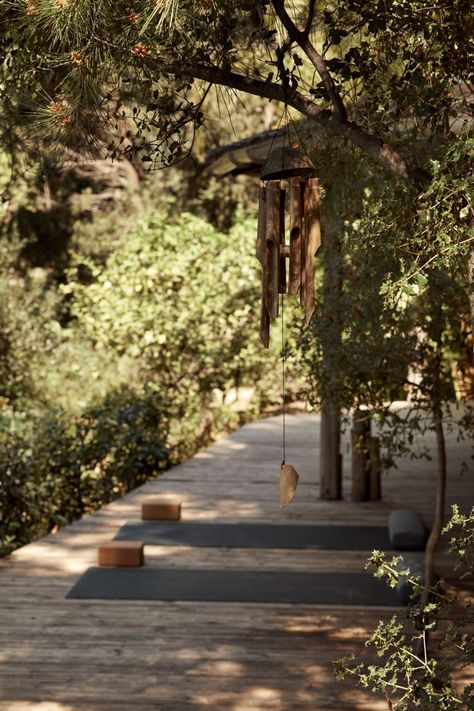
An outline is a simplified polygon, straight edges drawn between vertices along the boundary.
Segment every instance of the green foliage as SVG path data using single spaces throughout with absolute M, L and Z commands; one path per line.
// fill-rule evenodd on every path
M 21 251 L 4 241 L 4 296 L 1 306 L 4 347 L 0 354 L 3 382 L 0 417 L 0 540 L 3 553 L 103 505 L 162 472 L 169 465 L 193 454 L 219 431 L 232 428 L 281 396 L 279 379 L 274 376 L 279 364 L 279 338 L 274 338 L 270 353 L 261 346 L 258 335 L 260 277 L 254 253 L 255 221 L 238 220 L 228 235 L 219 232 L 207 222 L 188 213 L 173 216 L 171 211 L 152 212 L 143 202 L 139 221 L 137 206 L 115 204 L 117 213 L 97 216 L 93 223 L 79 222 L 70 241 L 77 253 L 68 257 L 70 264 L 58 286 L 45 269 L 17 269 Z M 288 362 L 288 393 L 296 398 L 302 385 L 301 371 L 293 355 Z M 245 404 L 238 401 L 240 392 L 246 394 Z M 288 328 L 289 346 L 295 341 Z
M 463 92 L 452 92 L 453 83 L 467 76 L 472 57 L 472 23 L 469 3 L 463 0 L 447 4 L 441 0 L 433 2 L 405 0 L 385 8 L 378 0 L 351 1 L 342 4 L 328 2 L 318 24 L 335 55 L 327 63 L 337 82 L 344 86 L 354 101 L 356 114 L 361 121 L 369 120 L 371 130 L 387 133 L 395 123 L 404 128 L 405 140 L 410 140 L 424 131 L 443 132 L 458 110 L 464 111 Z
M 161 404 L 156 396 L 145 396 L 123 390 L 109 396 L 105 401 L 74 418 L 64 411 L 51 410 L 45 413 L 19 413 L 5 409 L 0 420 L 0 448 L 2 452 L 2 465 L 0 471 L 0 555 L 83 515 L 120 496 L 158 474 L 167 465 L 168 453 L 163 444 L 167 433 L 161 421 Z
M 459 282 L 464 285 L 467 274 L 466 263 L 473 241 L 470 219 L 474 190 L 472 166 L 474 157 L 474 139 L 466 130 L 458 136 L 449 136 L 438 142 L 429 159 L 432 180 L 420 190 L 406 186 L 389 187 L 379 198 L 371 200 L 361 220 L 360 229 L 375 240 L 374 227 L 379 230 L 379 236 L 383 238 L 387 248 L 392 250 L 399 267 L 387 275 L 381 291 L 389 302 L 400 299 L 400 292 L 408 296 L 416 296 L 426 289 L 429 274 L 439 270 L 456 275 Z
M 258 264 L 254 258 L 254 223 L 239 223 L 226 235 L 218 232 L 203 220 L 186 213 L 174 219 L 166 213 L 157 213 L 120 238 L 104 266 L 79 258 L 68 274 L 68 282 L 61 288 L 69 300 L 69 308 L 76 327 L 98 352 L 108 353 L 110 358 L 127 358 L 141 364 L 138 382 L 146 383 L 146 388 L 160 394 L 168 419 L 172 420 L 172 436 L 185 443 L 189 430 L 197 430 L 205 412 L 214 405 L 216 389 L 223 393 L 243 387 L 256 387 L 269 365 L 269 358 L 259 342 L 256 326 L 259 305 L 259 287 Z M 272 352 L 273 363 L 278 358 L 277 351 Z
M 342 150 L 329 152 L 338 174 L 337 184 L 332 182 L 322 152 L 318 154 L 319 168 L 324 184 L 329 186 L 323 204 L 326 231 L 336 235 L 332 255 L 322 250 L 321 261 L 327 265 L 333 284 L 331 289 L 320 282 L 317 307 L 310 328 L 302 336 L 303 353 L 310 375 L 310 399 L 314 404 L 329 396 L 345 413 L 362 406 L 378 414 L 385 466 L 394 465 L 396 455 L 428 456 L 423 447 L 418 448 L 419 435 L 433 427 L 433 404 L 436 397 L 444 403 L 445 425 L 459 428 L 460 436 L 468 435 L 473 411 L 449 407 L 453 399 L 469 398 L 470 382 L 461 380 L 464 372 L 473 370 L 467 266 L 472 237 L 468 214 L 472 190 L 471 152 L 472 140 L 466 133 L 455 139 L 449 136 L 433 145 L 434 179 L 422 187 L 389 179 L 363 162 L 344 160 L 345 171 L 340 164 Z M 408 399 L 411 405 L 402 411 L 390 407 L 393 401 Z
M 276 2 L 237 0 L 226 2 L 167 1 L 158 4 L 153 0 L 96 4 L 90 0 L 9 0 L 6 4 L 0 37 L 3 59 L 3 78 L 0 88 L 7 112 L 18 117 L 44 142 L 91 149 L 104 141 L 99 132 L 106 126 L 114 133 L 109 142 L 110 152 L 138 153 L 147 166 L 180 161 L 195 138 L 188 125 L 199 126 L 205 118 L 206 91 L 195 77 L 214 79 L 212 69 L 224 71 L 222 83 L 265 96 L 268 87 L 290 86 L 290 105 L 298 92 L 312 111 L 332 107 L 327 85 L 317 74 L 301 48 L 290 42 L 277 19 Z M 469 82 L 472 52 L 470 9 L 467 0 L 425 2 L 407 0 L 389 8 L 375 0 L 341 4 L 325 2 L 311 13 L 311 3 L 287 3 L 287 10 L 299 29 L 308 23 L 309 37 L 322 57 L 353 119 L 370 132 L 378 132 L 400 146 L 411 144 L 411 160 L 422 164 L 424 149 L 418 150 L 418 138 L 445 132 L 447 126 L 457 125 L 470 110 L 461 82 Z M 123 124 L 133 125 L 134 141 L 126 140 Z M 257 78 L 262 83 L 254 90 L 245 79 Z M 231 72 L 245 80 L 236 87 Z
M 380 622 L 366 645 L 374 650 L 378 659 L 376 663 L 361 663 L 353 656 L 336 661 L 336 673 L 339 680 L 351 675 L 363 686 L 386 700 L 388 709 L 395 711 L 411 711 L 416 708 L 425 711 L 468 711 L 473 708 L 474 696 L 474 684 L 470 683 L 462 689 L 454 687 L 453 673 L 465 669 L 474 662 L 474 644 L 468 628 L 474 621 L 472 601 L 446 594 L 439 583 L 431 589 L 431 601 L 422 608 L 417 600 L 422 589 L 419 579 L 411 575 L 409 569 L 402 570 L 395 559 L 387 560 L 385 554 L 375 551 L 369 561 L 369 565 L 375 568 L 375 575 L 386 579 L 387 583 L 394 587 L 402 580 L 411 581 L 414 593 L 406 615 L 396 614 L 387 622 Z M 473 577 L 472 556 L 474 509 L 468 514 L 460 514 L 458 507 L 453 507 L 452 517 L 444 530 L 454 532 L 450 545 L 450 550 L 458 553 L 460 562 L 465 568 L 465 576 Z
M 44 313 L 36 300 L 40 292 L 33 277 L 29 285 L 30 289 L 25 290 L 25 281 L 15 268 L 21 247 L 19 240 L 5 241 L 0 240 L 0 403 L 24 399 L 34 390 L 31 375 L 31 362 L 35 359 L 38 332 L 41 328 L 47 313 L 50 314 L 49 303 L 43 303 Z
M 452 537 L 449 542 L 449 550 L 457 555 L 458 561 L 457 567 L 462 573 L 464 578 L 471 576 L 474 569 L 474 509 L 468 514 L 461 513 L 458 505 L 453 505 L 451 518 L 444 529 L 444 533 L 450 533 Z

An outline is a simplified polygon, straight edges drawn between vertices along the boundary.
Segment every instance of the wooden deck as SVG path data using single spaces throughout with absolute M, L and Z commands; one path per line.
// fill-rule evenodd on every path
M 101 601 L 66 600 L 66 594 L 83 570 L 95 563 L 97 545 L 112 538 L 123 523 L 139 519 L 139 505 L 152 494 L 179 494 L 183 502 L 183 517 L 189 521 L 330 522 L 385 523 L 392 507 L 409 506 L 419 510 L 429 525 L 433 508 L 434 464 L 407 461 L 383 479 L 384 499 L 382 503 L 319 502 L 317 495 L 318 416 L 301 413 L 287 418 L 288 441 L 287 462 L 294 465 L 302 475 L 295 503 L 281 511 L 278 506 L 278 477 L 281 433 L 279 416 L 258 421 L 223 439 L 188 462 L 85 519 L 17 551 L 9 560 L 0 561 L 0 711 L 179 711 L 189 709 L 221 711 L 353 711 L 375 711 L 386 706 L 350 683 L 336 684 L 331 661 L 353 650 L 358 652 L 376 621 L 390 610 L 311 605 Z M 198 549 L 168 546 L 146 548 L 147 566 L 317 570 L 361 570 L 367 557 L 365 552 Z M 459 462 L 469 455 L 469 443 L 458 444 L 452 439 L 449 446 L 450 462 L 449 499 L 469 505 L 474 499 L 473 476 L 458 477 Z M 346 497 L 349 493 L 349 450 L 345 440 Z

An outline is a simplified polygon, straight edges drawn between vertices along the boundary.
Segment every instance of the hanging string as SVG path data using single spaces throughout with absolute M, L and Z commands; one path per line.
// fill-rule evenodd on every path
M 286 396 L 285 387 L 285 360 L 286 356 L 284 328 L 284 295 L 282 292 L 281 297 L 281 342 L 282 354 L 281 358 L 282 364 L 282 417 L 283 421 L 282 434 L 282 443 L 283 457 L 282 464 L 285 465 L 286 453 L 286 415 L 285 394 Z
M 274 129 L 271 142 L 265 158 L 264 165 L 272 150 L 274 144 L 277 138 L 281 135 L 283 136 L 283 146 L 285 143 L 285 133 L 289 129 L 286 123 L 281 130 L 281 126 L 284 118 L 287 118 L 286 114 L 287 112 L 287 108 L 285 104 L 285 109 L 279 118 L 278 123 L 276 129 Z
M 286 455 L 286 406 L 285 402 L 286 396 L 285 368 L 286 350 L 285 346 L 284 319 L 284 294 L 282 291 L 281 296 L 281 351 L 282 373 L 282 418 L 283 422 L 282 431 L 282 450 L 283 456 L 282 465 L 285 465 Z M 271 152 L 276 138 L 282 135 L 284 150 L 287 144 L 291 145 L 290 126 L 290 121 L 291 117 L 288 110 L 287 97 L 287 87 L 285 84 L 285 97 L 284 110 L 280 117 L 276 130 L 274 131 L 270 146 L 267 153 L 267 159 Z M 281 168 L 284 169 L 284 157 L 285 153 L 283 149 L 282 155 L 282 163 Z M 280 128 L 284 118 L 285 121 L 282 132 Z
M 282 444 L 283 458 L 282 463 L 284 466 L 286 459 L 286 405 L 285 400 L 286 394 L 285 371 L 285 360 L 286 356 L 284 324 L 284 293 L 282 290 L 281 297 L 281 345 L 282 377 Z M 285 103 L 283 116 L 285 117 L 285 122 L 283 138 L 282 165 L 282 171 L 284 167 L 285 143 L 286 143 L 285 139 L 288 138 L 288 146 L 290 143 L 289 122 L 288 118 L 289 116 L 288 107 L 286 99 L 286 85 L 285 88 Z
M 311 163 L 311 159 L 306 149 L 304 142 L 303 142 L 299 131 L 298 130 L 297 126 L 290 113 L 288 111 L 288 116 L 290 120 L 292 126 L 294 130 L 302 150 L 305 155 L 309 160 Z

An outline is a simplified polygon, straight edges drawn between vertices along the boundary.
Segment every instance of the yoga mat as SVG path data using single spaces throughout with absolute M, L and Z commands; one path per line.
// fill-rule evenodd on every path
M 140 541 L 150 545 L 186 545 L 196 547 L 226 547 L 292 549 L 346 550 L 391 550 L 388 532 L 385 526 L 325 525 L 287 525 L 248 523 L 242 524 L 228 523 L 182 523 L 136 522 L 125 524 L 117 533 L 114 540 Z
M 325 572 L 313 573 L 282 571 L 247 571 L 198 569 L 192 570 L 144 568 L 104 568 L 94 567 L 87 570 L 68 594 L 68 598 L 81 599 L 184 601 L 271 603 L 288 603 L 334 605 L 399 606 L 395 591 L 368 573 L 338 573 Z

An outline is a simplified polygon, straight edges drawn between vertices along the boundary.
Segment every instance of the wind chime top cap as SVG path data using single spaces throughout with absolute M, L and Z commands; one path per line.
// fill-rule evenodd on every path
M 314 175 L 315 169 L 313 164 L 307 156 L 302 153 L 299 149 L 295 148 L 290 145 L 280 146 L 272 150 L 268 155 L 262 168 L 260 176 L 263 181 L 276 180 L 294 177 L 309 177 Z

